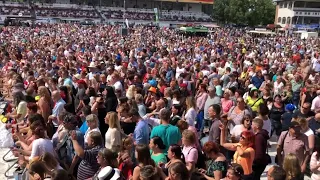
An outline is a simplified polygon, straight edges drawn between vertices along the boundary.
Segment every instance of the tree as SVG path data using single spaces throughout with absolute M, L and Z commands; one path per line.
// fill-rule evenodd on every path
M 213 7 L 213 13 L 214 13 L 213 17 L 219 22 L 224 24 L 228 23 L 241 24 L 246 24 L 251 26 L 260 25 L 264 25 L 268 24 L 273 23 L 274 18 L 275 14 L 275 6 L 272 0 L 219 0 L 215 0 Z

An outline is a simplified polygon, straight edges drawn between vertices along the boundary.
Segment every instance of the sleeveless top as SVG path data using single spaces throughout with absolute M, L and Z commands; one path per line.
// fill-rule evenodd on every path
M 244 175 L 249 175 L 253 173 L 252 167 L 255 155 L 254 153 L 255 153 L 254 149 L 250 147 L 244 150 L 246 151 L 250 151 L 250 156 L 248 157 L 242 157 L 238 154 L 237 150 L 235 153 L 233 159 L 234 157 L 234 163 L 240 164 L 242 167 L 244 171 Z

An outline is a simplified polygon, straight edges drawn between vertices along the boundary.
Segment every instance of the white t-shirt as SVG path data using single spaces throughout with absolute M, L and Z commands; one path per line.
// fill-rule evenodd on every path
M 314 135 L 314 133 L 309 127 L 308 132 L 307 130 L 304 134 L 307 136 Z
M 48 139 L 39 138 L 39 139 L 34 140 L 32 146 L 32 150 L 31 154 L 29 158 L 30 160 L 35 157 L 37 156 L 41 156 L 42 155 L 46 152 L 50 153 L 55 156 L 56 156 L 55 151 L 53 147 L 53 143 Z
M 189 126 L 194 126 L 195 124 L 195 120 L 197 116 L 197 113 L 194 108 L 191 108 L 186 112 L 185 116 L 185 120 L 188 122 Z
M 100 133 L 100 132 L 99 128 L 97 128 L 91 129 L 89 127 L 85 133 L 84 138 L 84 142 L 87 143 L 88 142 L 89 134 L 94 131 L 96 131 Z
M 181 68 L 181 70 L 178 66 L 176 69 L 176 79 L 178 79 L 180 75 L 181 74 L 185 72 L 185 68 Z
M 115 90 L 121 90 L 121 92 L 123 92 L 123 88 L 122 85 L 120 81 L 118 81 L 113 84 L 115 85 L 113 85 Z

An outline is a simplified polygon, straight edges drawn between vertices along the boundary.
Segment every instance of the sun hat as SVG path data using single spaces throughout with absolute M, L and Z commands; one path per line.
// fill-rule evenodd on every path
M 121 174 L 119 169 L 110 167 L 111 166 L 107 166 L 100 170 L 99 174 L 98 175 L 98 179 L 101 180 L 117 180 L 121 177 L 120 173 Z
M 155 87 L 150 87 L 148 90 L 148 91 L 153 93 L 157 93 L 157 91 Z
M 94 62 L 91 62 L 88 67 L 89 68 L 96 68 L 96 66 Z

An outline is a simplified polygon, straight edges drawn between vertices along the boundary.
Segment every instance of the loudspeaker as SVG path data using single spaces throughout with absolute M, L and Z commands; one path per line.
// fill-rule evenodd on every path
M 121 28 L 120 30 L 121 32 L 119 33 L 123 36 L 127 36 L 128 34 L 128 29 L 126 28 Z

